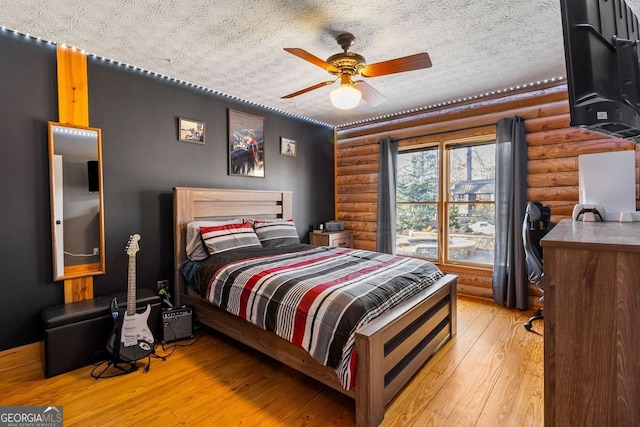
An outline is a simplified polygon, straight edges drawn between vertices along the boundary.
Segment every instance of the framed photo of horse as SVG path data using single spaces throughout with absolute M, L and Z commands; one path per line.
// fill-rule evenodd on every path
M 264 134 L 264 118 L 259 116 L 239 111 L 228 109 L 229 142 L 229 175 L 256 177 L 265 177 Z

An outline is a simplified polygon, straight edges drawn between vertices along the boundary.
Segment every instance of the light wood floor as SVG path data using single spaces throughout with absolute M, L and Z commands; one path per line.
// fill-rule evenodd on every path
M 63 405 L 64 426 L 255 426 L 349 426 L 354 424 L 353 402 L 341 394 L 218 334 L 206 331 L 193 346 L 180 348 L 165 361 L 153 360 L 148 374 L 138 371 L 122 377 L 96 380 L 90 376 L 91 366 L 45 380 L 39 356 L 40 343 L 0 353 L 0 405 Z M 383 426 L 543 426 L 543 335 L 527 331 L 521 326 L 531 313 L 501 308 L 490 302 L 460 297 L 458 305 L 458 335 L 436 354 L 386 409 Z M 533 329 L 542 333 L 542 322 L 537 322 Z

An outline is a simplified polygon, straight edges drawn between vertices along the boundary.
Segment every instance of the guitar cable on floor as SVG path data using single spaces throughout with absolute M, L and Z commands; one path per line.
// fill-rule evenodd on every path
M 94 363 L 91 373 L 91 376 L 96 379 L 105 378 L 110 378 L 128 374 L 137 371 L 139 367 L 135 360 L 122 360 L 126 358 L 120 354 L 120 360 L 115 361 L 112 359 L 104 360 Z M 165 347 L 165 343 L 159 343 L 159 345 L 166 354 L 160 355 L 155 352 L 158 346 L 155 347 L 153 352 L 147 356 L 147 362 L 142 373 L 146 373 L 150 370 L 151 360 L 152 357 L 164 361 L 172 355 L 178 347 L 188 347 L 195 344 L 202 336 L 202 332 L 199 333 L 195 334 L 194 338 L 189 343 L 179 344 L 177 340 L 173 342 L 172 345 Z M 110 374 L 106 374 L 110 367 L 117 369 L 116 373 Z M 121 366 L 122 364 L 129 365 L 128 367 Z M 168 328 L 172 328 L 170 324 Z M 102 366 L 103 368 L 99 371 Z

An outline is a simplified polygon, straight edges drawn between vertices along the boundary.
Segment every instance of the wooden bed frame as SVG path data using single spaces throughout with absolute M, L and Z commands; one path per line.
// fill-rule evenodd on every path
M 185 240 L 187 223 L 195 220 L 218 219 L 243 217 L 292 218 L 292 193 L 284 191 L 259 191 L 193 188 L 174 188 L 175 295 L 177 304 L 189 304 L 193 306 L 195 320 L 229 336 L 355 399 L 357 426 L 377 426 L 383 421 L 385 407 L 431 356 L 456 334 L 456 275 L 447 275 L 425 290 L 374 320 L 356 332 L 357 363 L 355 388 L 348 391 L 343 389 L 334 370 L 318 363 L 307 352 L 272 333 L 256 327 L 244 320 L 231 315 L 217 308 L 188 288 L 180 270 L 180 263 L 186 259 Z

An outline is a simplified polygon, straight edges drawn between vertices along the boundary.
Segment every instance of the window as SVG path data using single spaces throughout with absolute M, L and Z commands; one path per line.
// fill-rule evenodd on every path
M 475 142 L 444 141 L 417 149 L 401 149 L 398 156 L 397 193 L 397 223 L 396 254 L 414 256 L 446 264 L 467 264 L 485 267 L 493 265 L 495 202 L 495 141 Z

